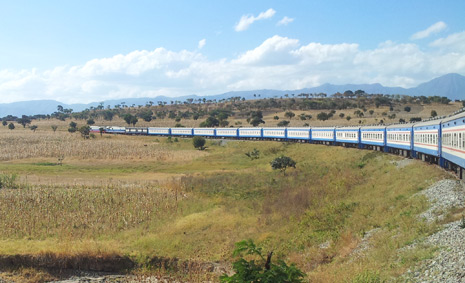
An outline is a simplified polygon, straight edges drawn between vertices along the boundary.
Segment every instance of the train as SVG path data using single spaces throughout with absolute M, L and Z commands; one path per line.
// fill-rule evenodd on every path
M 453 171 L 462 179 L 465 166 L 465 108 L 464 108 L 448 116 L 437 117 L 424 121 L 412 123 L 405 123 L 386 125 L 379 125 L 335 127 L 275 127 L 203 128 L 189 128 L 181 127 L 177 128 L 161 127 L 127 127 L 105 126 L 91 126 L 91 132 L 101 132 L 114 134 L 184 137 L 202 136 L 208 138 L 264 140 L 289 141 L 340 146 L 374 150 L 400 155 L 409 158 L 414 158 L 436 164 L 442 167 Z

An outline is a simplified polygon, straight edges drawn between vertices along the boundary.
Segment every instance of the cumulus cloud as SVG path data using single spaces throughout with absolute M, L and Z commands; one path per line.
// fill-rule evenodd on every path
M 275 36 L 265 40 L 261 45 L 252 50 L 248 51 L 241 55 L 240 55 L 238 59 L 232 62 L 243 64 L 256 64 L 265 65 L 288 64 L 292 64 L 294 57 L 292 53 L 292 50 L 299 46 L 299 41 L 296 39 L 292 39 L 275 35 Z
M 426 38 L 433 34 L 439 33 L 440 32 L 447 28 L 447 26 L 444 22 L 440 21 L 432 25 L 426 29 L 418 32 L 412 35 L 411 38 L 412 40 L 416 40 Z
M 202 49 L 206 44 L 206 39 L 203 39 L 199 41 L 198 44 L 198 49 Z
M 250 25 L 259 20 L 266 19 L 273 17 L 276 12 L 274 9 L 271 8 L 266 11 L 261 13 L 256 17 L 252 15 L 243 15 L 240 20 L 235 26 L 235 31 L 240 32 L 248 29 Z
M 294 21 L 294 18 L 290 18 L 286 16 L 284 17 L 282 17 L 284 18 L 280 20 L 277 24 L 277 26 L 285 26 Z
M 152 50 L 139 50 L 106 58 L 97 58 L 76 66 L 61 66 L 46 71 L 28 70 L 17 71 L 0 70 L 0 101 L 7 102 L 36 99 L 54 99 L 64 103 L 85 103 L 113 99 L 133 97 L 178 96 L 196 93 L 202 95 L 217 94 L 230 91 L 261 89 L 297 89 L 316 86 L 326 83 L 342 84 L 351 83 L 379 83 L 389 86 L 412 87 L 437 76 L 452 72 L 465 74 L 465 31 L 434 41 L 431 45 L 435 47 L 430 50 L 424 50 L 414 43 L 400 43 L 386 41 L 371 49 L 363 49 L 356 43 L 325 44 L 317 42 L 302 43 L 297 39 L 275 35 L 265 40 L 255 48 L 245 51 L 231 59 L 210 60 L 197 49 L 193 51 L 184 50 L 176 51 L 159 48 Z

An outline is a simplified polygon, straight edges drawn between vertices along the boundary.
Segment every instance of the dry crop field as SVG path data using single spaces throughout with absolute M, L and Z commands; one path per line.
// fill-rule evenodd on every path
M 128 256 L 140 264 L 141 270 L 131 272 L 153 272 L 145 267 L 150 258 L 156 256 L 206 262 L 233 262 L 232 251 L 236 242 L 251 238 L 267 251 L 274 250 L 277 258 L 295 262 L 313 282 L 344 281 L 365 274 L 375 274 L 380 281 L 397 276 L 418 260 L 432 255 L 432 250 L 409 249 L 401 258 L 392 247 L 401 247 L 434 231 L 436 226 L 417 221 L 415 216 L 428 208 L 422 197 L 411 198 L 416 193 L 446 175 L 436 167 L 416 160 L 401 170 L 395 165 L 399 157 L 369 151 L 317 145 L 270 142 L 208 140 L 206 151 L 194 150 L 191 139 L 173 139 L 137 136 L 104 135 L 85 140 L 78 134 L 42 129 L 35 132 L 19 127 L 12 131 L 0 128 L 0 255 L 39 255 L 43 254 L 100 256 L 112 254 Z M 351 255 L 366 231 L 382 227 L 376 239 L 378 244 L 367 257 L 354 260 Z M 279 155 L 291 156 L 297 163 L 296 169 L 290 169 L 285 175 L 270 168 L 270 162 Z M 256 148 L 260 151 L 259 159 L 251 160 L 245 154 Z M 60 156 L 64 156 L 62 164 L 57 161 Z M 330 246 L 324 249 L 318 248 L 323 244 Z

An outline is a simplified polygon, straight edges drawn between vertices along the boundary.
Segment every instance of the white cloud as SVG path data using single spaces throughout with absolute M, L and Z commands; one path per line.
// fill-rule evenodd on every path
M 447 26 L 444 22 L 440 21 L 432 25 L 426 29 L 418 32 L 412 35 L 411 38 L 412 40 L 416 40 L 426 38 L 433 34 L 439 33 L 440 32 L 447 28 Z
M 198 49 L 202 49 L 206 44 L 206 39 L 203 39 L 199 41 L 198 44 Z
M 267 39 L 259 46 L 252 50 L 250 50 L 239 56 L 238 60 L 234 60 L 235 63 L 246 64 L 274 65 L 279 64 L 289 64 L 293 63 L 293 55 L 291 51 L 300 45 L 298 39 L 290 39 L 286 37 L 281 37 L 276 35 L 272 37 Z
M 440 38 L 431 43 L 430 46 L 442 48 L 446 48 L 450 49 L 451 48 L 458 51 L 458 50 L 465 51 L 465 31 L 462 32 L 456 33 L 455 33 L 448 36 L 444 38 Z
M 284 26 L 289 24 L 290 23 L 294 21 L 294 18 L 290 18 L 286 16 L 278 22 L 277 25 L 280 26 L 284 25 Z
M 266 19 L 273 17 L 276 12 L 274 9 L 271 8 L 266 11 L 261 13 L 256 17 L 252 15 L 243 15 L 240 20 L 236 25 L 235 27 L 235 31 L 240 32 L 248 29 L 250 25 L 259 20 Z
M 132 97 L 177 96 L 195 93 L 202 95 L 218 94 L 229 91 L 263 89 L 297 89 L 316 86 L 325 83 L 343 84 L 350 83 L 380 83 L 387 86 L 396 86 L 411 87 L 435 77 L 452 72 L 465 74 L 465 31 L 438 40 L 430 44 L 437 48 L 424 50 L 414 43 L 398 43 L 387 41 L 372 49 L 363 49 L 356 43 L 325 44 L 316 42 L 301 44 L 298 39 L 285 37 L 276 35 L 265 40 L 255 48 L 246 51 L 231 59 L 210 60 L 199 51 L 173 51 L 162 48 L 151 50 L 140 50 L 105 58 L 97 58 L 76 66 L 62 66 L 41 72 L 33 69 L 20 71 L 0 70 L 0 101 L 7 102 L 36 99 L 54 99 L 64 103 L 82 103 Z

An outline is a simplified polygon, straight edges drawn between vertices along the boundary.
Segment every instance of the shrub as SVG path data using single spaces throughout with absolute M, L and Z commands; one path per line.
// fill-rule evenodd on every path
M 289 267 L 284 261 L 279 260 L 277 265 L 270 262 L 273 252 L 270 252 L 266 258 L 262 254 L 262 249 L 254 244 L 252 240 L 237 242 L 236 247 L 233 254 L 235 257 L 239 257 L 239 259 L 233 263 L 233 268 L 236 273 L 231 276 L 224 274 L 220 277 L 220 282 L 303 282 L 305 274 L 292 263 Z M 243 254 L 258 257 L 258 259 L 253 259 L 249 261 L 245 260 L 242 256 Z
M 254 147 L 253 151 L 245 153 L 245 155 L 251 159 L 251 160 L 258 159 L 260 154 L 260 151 L 255 148 Z
M 200 150 L 204 150 L 205 149 L 204 145 L 205 146 L 206 141 L 204 137 L 197 136 L 193 138 L 193 144 L 195 148 Z

